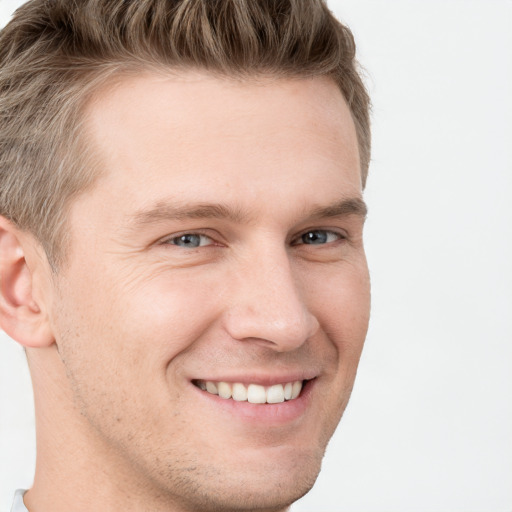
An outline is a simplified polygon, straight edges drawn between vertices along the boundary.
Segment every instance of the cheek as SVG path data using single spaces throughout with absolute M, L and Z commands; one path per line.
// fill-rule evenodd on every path
M 169 395 L 169 389 L 180 389 L 180 368 L 172 365 L 176 372 L 168 373 L 169 365 L 192 346 L 216 320 L 216 302 L 212 297 L 212 285 L 204 286 L 195 285 L 188 279 L 171 279 L 123 280 L 123 287 L 105 279 L 101 288 L 91 281 L 88 285 L 97 293 L 63 293 L 56 305 L 56 329 L 59 348 L 76 404 L 95 426 L 107 425 L 114 431 L 125 428 L 123 418 L 129 417 L 140 429 L 148 427 L 143 419 L 169 407 L 169 403 L 177 397 Z M 64 290 L 85 290 L 70 282 Z M 169 388 L 169 377 L 174 381 Z
M 62 292 L 54 305 L 54 331 L 67 378 L 63 374 L 63 385 L 69 384 L 76 405 L 94 425 L 109 423 L 115 431 L 123 426 L 112 421 L 114 417 L 122 418 L 128 415 L 134 418 L 152 414 L 150 403 L 154 405 L 154 410 L 161 410 L 169 404 L 169 386 L 167 369 L 172 361 L 189 348 L 208 326 L 214 316 L 211 300 L 205 300 L 206 292 L 200 287 L 190 286 L 186 294 L 176 281 L 165 286 L 160 286 L 155 279 L 137 283 L 132 280 L 129 286 L 115 286 L 111 275 L 111 280 L 104 279 L 102 287 L 91 279 L 88 288 L 72 283 L 63 283 Z M 179 373 L 171 377 L 179 378 Z M 88 289 L 95 292 L 85 293 Z
M 320 271 L 314 282 L 314 286 L 310 286 L 309 294 L 314 312 L 327 334 L 342 353 L 353 350 L 357 355 L 361 351 L 368 327 L 370 308 L 370 283 L 366 262 L 362 261 L 354 264 L 342 263 L 337 268 Z
M 354 383 L 360 358 L 368 328 L 370 308 L 370 284 L 367 266 L 364 262 L 358 265 L 343 264 L 340 269 L 323 279 L 324 285 L 315 289 L 316 305 L 315 313 L 333 349 L 333 353 L 329 360 L 333 363 L 327 370 L 327 374 L 332 380 L 329 386 L 333 392 L 329 400 L 325 400 L 325 415 L 331 418 L 331 426 L 333 431 L 336 426 L 349 400 Z
M 122 352 L 123 357 L 137 365 L 139 373 L 164 371 L 170 362 L 179 355 L 187 350 L 214 324 L 217 317 L 218 304 L 212 296 L 212 287 L 201 285 L 192 279 L 176 279 L 152 280 L 137 286 L 126 287 L 113 297 L 108 309 L 108 315 L 103 311 L 96 311 L 96 322 L 99 332 L 91 334 L 97 338 L 96 342 L 101 341 L 105 334 L 112 335 L 111 348 L 118 354 Z

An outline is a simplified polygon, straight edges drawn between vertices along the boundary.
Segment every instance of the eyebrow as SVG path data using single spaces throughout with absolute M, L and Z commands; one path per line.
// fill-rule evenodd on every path
M 136 229 L 150 224 L 172 220 L 197 219 L 225 219 L 235 223 L 250 222 L 250 215 L 240 208 L 236 208 L 220 203 L 201 203 L 180 205 L 174 201 L 160 201 L 152 207 L 137 211 L 130 221 L 130 227 Z M 333 204 L 304 211 L 304 215 L 310 218 L 328 218 L 354 215 L 365 218 L 368 210 L 364 201 L 360 197 L 341 200 Z
M 340 217 L 354 215 L 364 218 L 366 218 L 368 211 L 366 203 L 361 198 L 357 197 L 355 198 L 345 199 L 326 207 L 321 207 L 313 210 L 310 214 L 312 218 L 325 218 Z
M 197 219 L 208 219 L 212 218 L 225 219 L 238 223 L 248 220 L 248 215 L 244 214 L 241 209 L 236 209 L 220 203 L 198 203 L 181 205 L 173 201 L 160 201 L 152 207 L 148 209 L 139 210 L 130 221 L 135 227 L 170 220 Z

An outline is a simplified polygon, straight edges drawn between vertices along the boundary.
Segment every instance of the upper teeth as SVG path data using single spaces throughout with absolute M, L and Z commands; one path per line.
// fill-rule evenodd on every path
M 247 401 L 251 403 L 258 404 L 270 403 L 269 404 L 281 403 L 287 400 L 292 400 L 298 397 L 302 389 L 303 381 L 297 381 L 291 382 L 284 384 L 277 384 L 267 387 L 256 384 L 248 384 L 206 381 L 198 380 L 195 384 L 205 391 L 225 399 L 232 399 L 236 401 Z

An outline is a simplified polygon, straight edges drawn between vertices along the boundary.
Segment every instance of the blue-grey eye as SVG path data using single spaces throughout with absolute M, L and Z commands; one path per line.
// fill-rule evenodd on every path
M 211 243 L 211 239 L 205 235 L 197 234 L 189 233 L 191 234 L 186 234 L 170 239 L 170 243 L 177 246 L 187 248 L 196 248 L 202 246 L 208 245 Z
M 302 243 L 312 245 L 319 245 L 328 243 L 333 242 L 342 238 L 339 234 L 330 231 L 322 230 L 314 230 L 303 234 L 301 238 Z

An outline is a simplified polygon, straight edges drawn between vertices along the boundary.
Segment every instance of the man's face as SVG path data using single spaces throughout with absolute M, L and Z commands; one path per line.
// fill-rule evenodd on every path
M 52 326 L 82 427 L 77 440 L 95 454 L 106 474 L 160 499 L 171 499 L 180 510 L 278 509 L 302 496 L 315 481 L 326 445 L 348 401 L 367 328 L 369 312 L 369 282 L 362 240 L 363 212 L 357 141 L 351 115 L 337 87 L 327 79 L 238 83 L 190 73 L 178 77 L 142 76 L 102 92 L 88 110 L 88 127 L 103 173 L 92 190 L 75 199 L 70 214 L 71 248 L 68 261 L 57 277 L 51 307 Z

